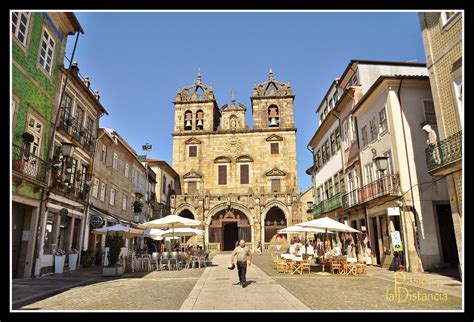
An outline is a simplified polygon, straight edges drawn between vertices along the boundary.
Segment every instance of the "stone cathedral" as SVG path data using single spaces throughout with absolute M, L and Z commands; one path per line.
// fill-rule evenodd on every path
M 173 138 L 173 167 L 180 176 L 180 188 L 176 189 L 176 194 L 171 196 L 171 213 L 205 222 L 205 235 L 193 237 L 190 242 L 198 242 L 211 250 L 224 251 L 233 249 L 237 240 L 244 239 L 255 249 L 259 240 L 267 248 L 271 247 L 276 233 L 279 229 L 301 222 L 300 202 L 298 192 L 296 149 L 296 129 L 294 123 L 294 96 L 290 84 L 275 80 L 271 68 L 268 79 L 254 87 L 251 98 L 251 108 L 254 125 L 252 129 L 246 124 L 245 115 L 247 108 L 244 104 L 235 102 L 233 93 L 230 105 L 219 106 L 213 92 L 212 86 L 203 83 L 199 72 L 193 85 L 178 90 L 174 103 L 175 110 Z

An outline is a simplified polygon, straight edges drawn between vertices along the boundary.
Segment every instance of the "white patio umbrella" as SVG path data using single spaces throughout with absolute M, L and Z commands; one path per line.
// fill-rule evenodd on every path
M 144 236 L 152 238 L 152 237 L 161 235 L 165 230 L 159 229 L 146 229 L 144 232 Z
M 320 218 L 306 222 L 299 223 L 298 226 L 309 228 L 316 228 L 325 230 L 325 239 L 323 245 L 323 253 L 324 251 L 323 260 L 323 274 L 324 272 L 324 267 L 325 247 L 327 236 L 328 228 L 332 231 L 350 232 L 361 233 L 361 232 L 351 227 L 337 221 L 326 216 L 327 217 Z
M 168 216 L 151 221 L 143 223 L 138 225 L 139 228 L 148 229 L 158 229 L 163 228 L 167 229 L 171 226 L 172 232 L 177 228 L 181 228 L 193 226 L 198 226 L 202 224 L 202 222 L 198 220 L 195 220 L 175 215 L 168 215 Z M 173 238 L 174 236 L 173 232 L 172 234 Z
M 278 233 L 285 234 L 299 233 L 303 233 L 305 234 L 305 238 L 304 240 L 306 244 L 307 237 L 307 233 L 323 233 L 326 231 L 323 229 L 315 228 L 303 227 L 295 225 L 293 226 L 287 227 L 278 231 Z M 328 233 L 333 233 L 329 231 Z
M 131 238 L 144 235 L 144 230 L 125 226 L 120 224 L 115 225 L 111 226 L 107 226 L 100 228 L 92 230 L 94 234 L 101 234 L 103 235 L 108 233 L 106 232 L 111 232 L 111 231 L 124 233 L 123 234 L 124 238 Z
M 164 237 L 177 236 L 187 236 L 202 235 L 204 232 L 204 230 L 202 230 L 191 228 L 175 228 L 173 232 L 172 228 L 165 231 L 160 235 Z

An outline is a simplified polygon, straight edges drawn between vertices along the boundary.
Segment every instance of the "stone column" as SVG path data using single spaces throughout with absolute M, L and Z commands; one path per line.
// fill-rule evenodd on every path
M 70 219 L 70 225 L 69 223 L 68 231 L 67 242 L 66 251 L 70 250 L 72 247 L 72 241 L 74 232 L 75 220 L 75 215 L 73 212 Z
M 458 200 L 460 199 L 457 194 L 455 187 L 455 179 L 453 175 L 449 175 L 447 178 L 448 194 L 449 194 L 452 217 L 455 237 L 458 254 L 459 262 L 459 267 L 458 267 L 461 278 L 462 278 L 462 266 L 463 262 L 462 253 L 462 216 L 459 208 L 458 207 Z
M 54 225 L 53 240 L 56 245 L 57 249 L 59 246 L 59 237 L 61 221 L 61 216 L 59 213 L 55 214 L 53 212 L 54 220 Z M 46 216 L 47 218 L 47 213 Z

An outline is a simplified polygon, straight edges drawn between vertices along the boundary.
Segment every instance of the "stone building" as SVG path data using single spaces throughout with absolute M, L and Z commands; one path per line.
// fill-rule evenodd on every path
M 178 91 L 175 100 L 175 117 L 173 137 L 173 167 L 179 175 L 181 194 L 171 195 L 171 213 L 178 215 L 186 215 L 205 222 L 205 234 L 195 241 L 205 244 L 208 249 L 217 250 L 232 250 L 237 239 L 244 239 L 254 247 L 259 240 L 268 248 L 277 230 L 301 221 L 300 203 L 297 188 L 296 131 L 294 124 L 294 97 L 290 84 L 276 81 L 270 69 L 268 80 L 255 86 L 251 98 L 254 128 L 249 128 L 245 122 L 246 107 L 242 104 L 236 104 L 234 97 L 231 104 L 219 107 L 211 86 L 203 84 L 199 72 L 195 84 Z
M 446 176 L 452 217 L 447 210 L 440 220 L 442 221 L 440 234 L 444 236 L 443 253 L 443 260 L 447 263 L 455 264 L 457 256 L 459 260 L 459 272 L 462 273 L 462 244 L 463 240 L 462 231 L 462 209 L 463 181 L 462 163 L 464 110 L 463 97 L 463 12 L 425 12 L 419 14 L 422 35 L 434 104 L 435 118 L 432 129 L 436 134 L 434 141 L 426 149 L 426 160 L 430 174 L 436 177 Z M 450 243 L 455 238 L 458 255 L 453 257 Z M 436 143 L 436 137 L 440 140 Z
M 119 224 L 135 227 L 138 223 L 147 221 L 145 214 L 145 167 L 140 161 L 136 152 L 114 129 L 104 128 L 99 128 L 94 159 L 94 166 L 92 174 L 92 185 L 90 195 L 90 224 L 86 226 L 86 238 L 84 242 L 84 249 L 95 249 L 105 244 L 105 239 L 92 233 L 93 229 L 103 225 L 108 226 Z M 128 246 L 130 241 L 126 241 Z
M 170 199 L 172 194 L 180 194 L 179 180 L 179 176 L 173 168 L 165 161 L 161 160 L 147 159 L 147 163 L 156 174 L 156 185 L 154 190 L 158 207 L 154 212 L 154 218 L 161 218 L 165 216 L 170 213 Z M 191 215 L 187 217 L 193 217 Z
M 83 31 L 74 13 L 13 11 L 11 15 L 11 54 L 12 98 L 11 102 L 12 172 L 12 249 L 12 278 L 30 278 L 40 264 L 34 259 L 38 257 L 38 223 L 44 211 L 49 171 L 48 156 L 52 140 L 52 124 L 55 119 L 60 86 L 59 77 L 59 69 L 62 64 L 68 36 Z

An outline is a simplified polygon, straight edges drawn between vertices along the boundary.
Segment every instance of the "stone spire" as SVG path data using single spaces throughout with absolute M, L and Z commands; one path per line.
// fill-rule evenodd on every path
M 270 65 L 269 76 L 269 80 L 273 80 L 273 73 L 272 68 Z
M 198 67 L 198 72 L 196 82 L 197 84 L 201 84 L 201 78 L 200 67 Z
M 231 93 L 232 97 L 231 95 L 232 106 L 235 106 L 235 89 L 232 89 Z

